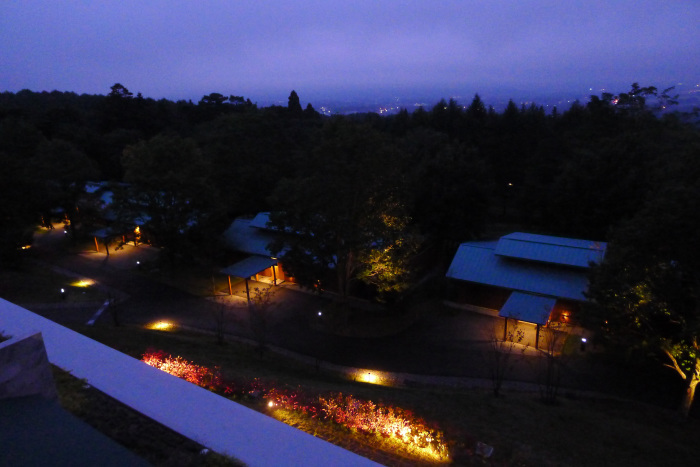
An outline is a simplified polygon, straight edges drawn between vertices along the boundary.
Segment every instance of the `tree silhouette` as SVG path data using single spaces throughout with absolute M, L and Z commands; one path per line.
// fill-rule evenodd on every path
M 292 113 L 299 116 L 302 112 L 302 107 L 298 96 L 296 92 L 292 90 L 288 99 L 288 110 Z

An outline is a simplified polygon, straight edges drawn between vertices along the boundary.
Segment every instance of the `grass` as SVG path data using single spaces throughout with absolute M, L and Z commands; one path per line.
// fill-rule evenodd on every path
M 208 297 L 219 294 L 228 294 L 228 277 L 218 272 L 218 268 L 196 264 L 181 265 L 175 264 L 170 264 L 164 259 L 157 258 L 150 262 L 146 262 L 142 265 L 141 273 L 154 280 L 163 284 L 184 290 L 192 295 L 200 297 Z M 237 278 L 232 278 L 232 285 L 243 281 L 243 279 Z
M 234 343 L 216 345 L 214 337 L 182 332 L 159 332 L 130 327 L 100 327 L 75 329 L 122 352 L 138 358 L 149 348 L 159 349 L 204 366 L 221 368 L 224 377 L 246 382 L 257 378 L 282 388 L 301 388 L 306 392 L 320 395 L 337 392 L 413 411 L 419 417 L 438 425 L 449 441 L 452 463 L 459 465 L 512 465 L 531 466 L 566 465 L 693 465 L 697 462 L 696 443 L 700 435 L 700 422 L 696 419 L 682 421 L 673 413 L 656 407 L 609 397 L 563 398 L 554 406 L 541 404 L 537 393 L 506 392 L 505 397 L 494 398 L 489 391 L 471 390 L 460 391 L 413 388 L 398 389 L 351 382 L 318 373 L 315 369 L 267 352 L 261 356 L 256 349 Z M 391 444 L 387 439 L 355 432 L 332 423 L 309 418 L 287 410 L 270 410 L 258 400 L 239 397 L 238 401 L 299 428 L 387 465 L 414 465 L 428 462 L 417 457 L 408 449 Z M 14 302 L 59 302 L 59 287 L 74 280 L 47 270 L 0 272 L 0 296 Z M 146 421 L 128 422 L 131 416 L 116 408 L 107 410 L 114 414 L 112 423 L 127 433 L 128 443 L 140 437 L 155 445 L 162 439 L 167 447 L 171 435 L 148 430 L 141 436 L 128 435 Z M 183 283 L 189 283 L 192 291 L 205 296 L 212 278 L 194 283 L 187 276 L 164 274 L 173 285 L 183 288 Z M 152 461 L 159 465 L 198 465 L 200 458 L 183 455 L 181 463 L 176 455 L 171 462 L 166 457 Z M 495 447 L 492 458 L 482 459 L 473 453 L 477 440 Z M 76 411 L 100 412 L 103 403 L 77 403 Z M 67 300 L 82 299 L 83 294 L 70 290 Z M 79 401 L 83 396 L 79 385 L 72 390 Z
M 556 406 L 541 404 L 537 394 L 512 392 L 495 399 L 489 391 L 469 390 L 460 391 L 412 388 L 398 389 L 355 383 L 318 373 L 314 369 L 269 353 L 260 356 L 255 349 L 234 343 L 215 345 L 213 337 L 181 332 L 166 333 L 126 327 L 118 328 L 100 327 L 79 330 L 96 339 L 138 358 L 149 347 L 161 349 L 173 355 L 178 355 L 199 365 L 220 367 L 226 378 L 237 380 L 261 379 L 279 387 L 299 388 L 318 395 L 338 392 L 410 410 L 423 419 L 436 424 L 443 430 L 450 445 L 452 462 L 461 465 L 519 465 L 527 466 L 568 465 L 693 465 L 697 458 L 695 444 L 700 434 L 700 423 L 696 420 L 681 421 L 674 413 L 648 405 L 606 397 L 588 398 L 562 398 Z M 410 449 L 400 448 L 383 438 L 355 432 L 342 427 L 285 410 L 270 411 L 260 400 L 239 399 L 238 401 L 315 435 L 387 465 L 412 465 L 430 462 L 415 456 Z M 478 440 L 495 447 L 493 456 L 486 461 L 474 455 L 474 445 Z
M 0 270 L 0 297 L 15 303 L 77 303 L 105 301 L 107 294 L 88 282 L 81 282 L 80 278 L 63 275 L 48 268 L 32 267 L 12 270 Z M 65 298 L 61 297 L 60 289 L 65 289 Z

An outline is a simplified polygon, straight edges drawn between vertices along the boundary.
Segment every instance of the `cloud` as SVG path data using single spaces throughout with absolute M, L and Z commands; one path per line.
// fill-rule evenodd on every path
M 62 89 L 80 92 L 104 92 L 116 81 L 155 97 L 193 97 L 171 95 L 179 90 L 196 90 L 196 96 L 210 92 L 271 93 L 294 88 L 318 89 L 409 86 L 454 87 L 476 85 L 520 85 L 524 87 L 571 86 L 598 80 L 646 81 L 653 85 L 677 75 L 679 80 L 700 76 L 700 36 L 696 32 L 700 3 L 673 0 L 662 3 L 648 0 L 608 2 L 600 0 L 562 2 L 550 0 L 516 1 L 330 1 L 224 1 L 192 2 L 180 1 L 62 2 L 28 0 L 4 4 L 0 22 L 1 67 L 0 89 Z

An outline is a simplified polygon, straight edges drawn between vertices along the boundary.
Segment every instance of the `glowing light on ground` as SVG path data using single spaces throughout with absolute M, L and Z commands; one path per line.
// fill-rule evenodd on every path
M 89 287 L 95 284 L 95 281 L 91 279 L 80 279 L 70 284 L 71 286 L 84 288 Z
M 172 322 L 166 321 L 156 321 L 158 322 L 151 323 L 146 326 L 147 329 L 163 331 L 169 331 L 174 330 L 175 326 Z
M 354 380 L 360 382 L 371 384 L 387 386 L 392 386 L 393 384 L 392 380 L 388 374 L 384 372 L 373 370 L 364 369 L 360 369 L 351 375 Z

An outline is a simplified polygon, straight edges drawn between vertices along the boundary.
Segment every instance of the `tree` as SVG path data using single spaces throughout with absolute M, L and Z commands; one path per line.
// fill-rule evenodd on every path
M 409 168 L 405 177 L 407 185 L 412 187 L 408 196 L 412 221 L 419 226 L 421 234 L 425 236 L 427 241 L 438 249 L 436 257 L 438 263 L 450 260 L 458 244 L 470 239 L 477 238 L 481 232 L 487 215 L 489 195 L 491 191 L 490 174 L 484 162 L 473 148 L 455 141 L 450 141 L 447 136 L 432 130 L 416 129 L 407 135 L 401 142 L 401 148 L 410 158 Z
M 250 327 L 253 335 L 258 344 L 258 349 L 261 357 L 266 347 L 267 341 L 267 330 L 268 316 L 271 310 L 274 305 L 273 298 L 276 292 L 271 285 L 268 287 L 256 287 L 252 290 L 252 294 L 248 306 Z
M 313 107 L 311 103 L 308 103 L 306 107 L 303 112 L 304 116 L 307 118 L 315 118 L 319 116 L 320 115 Z
M 296 92 L 292 90 L 288 99 L 288 109 L 292 114 L 299 115 L 302 113 L 302 107 L 300 103 L 300 100 Z
M 472 119 L 476 121 L 482 122 L 486 119 L 487 113 L 485 106 L 479 95 L 480 94 L 475 94 L 474 98 L 469 106 L 466 111 L 467 115 Z
M 119 83 L 115 83 L 111 88 L 110 92 L 102 103 L 101 108 L 100 117 L 102 129 L 106 132 L 122 128 L 135 129 L 138 125 L 138 119 L 135 110 L 140 103 L 133 99 L 133 93 Z
M 516 320 L 515 323 L 509 328 L 505 339 L 501 337 L 502 332 L 500 327 L 495 325 L 493 330 L 493 334 L 490 339 L 490 347 L 487 353 L 487 359 L 490 369 L 493 394 L 498 398 L 501 394 L 501 389 L 507 373 L 511 371 L 514 365 L 511 361 L 511 357 L 515 352 L 517 346 L 521 345 L 525 337 L 524 331 L 520 329 Z M 523 356 L 528 346 L 524 344 L 520 349 L 521 356 Z
M 700 190 L 694 185 L 667 188 L 659 192 L 632 218 L 615 231 L 603 263 L 594 269 L 589 292 L 592 303 L 589 315 L 592 324 L 600 330 L 600 334 L 612 348 L 631 348 L 654 352 L 687 383 L 687 389 L 680 410 L 687 417 L 693 402 L 696 388 L 700 379 L 700 251 L 697 247 L 697 233 L 700 228 Z
M 34 228 L 38 223 L 44 203 L 41 195 L 42 185 L 34 173 L 34 167 L 31 161 L 39 144 L 43 141 L 43 137 L 34 126 L 23 120 L 8 117 L 0 121 L 0 186 L 2 186 L 2 200 L 0 204 L 0 222 L 3 226 L 0 230 L 0 258 L 4 260 L 15 259 L 21 246 L 31 243 Z
M 358 260 L 363 266 L 357 275 L 357 279 L 376 288 L 379 300 L 384 301 L 389 297 L 395 296 L 409 288 L 411 275 L 410 261 L 419 249 L 421 242 L 421 238 L 408 224 L 409 217 L 403 213 L 402 207 L 385 205 L 382 209 L 386 212 L 383 217 L 384 226 L 382 230 L 388 235 L 373 243 L 375 244 L 371 248 L 360 251 Z
M 129 99 L 133 97 L 133 93 L 131 92 L 124 86 L 119 83 L 115 83 L 114 85 L 110 87 L 110 92 L 108 95 L 108 97 L 120 99 Z
M 41 182 L 45 201 L 44 212 L 57 207 L 62 209 L 69 222 L 72 237 L 75 238 L 76 232 L 76 226 L 79 222 L 77 204 L 79 199 L 84 192 L 85 182 L 98 176 L 98 171 L 94 162 L 72 144 L 61 140 L 44 141 L 38 146 L 36 155 L 32 161 L 35 168 L 35 175 Z
M 280 210 L 271 215 L 271 222 L 282 232 L 288 232 L 284 239 L 272 246 L 275 251 L 282 252 L 282 260 L 288 270 L 301 284 L 311 287 L 327 285 L 327 278 L 334 274 L 337 291 L 343 301 L 348 296 L 352 283 L 365 268 L 370 269 L 360 278 L 376 285 L 379 290 L 395 290 L 402 287 L 397 283 L 405 279 L 406 266 L 387 263 L 404 261 L 411 242 L 406 238 L 408 217 L 398 177 L 401 157 L 394 147 L 377 132 L 363 125 L 354 124 L 342 119 L 334 119 L 326 128 L 322 141 L 306 160 L 306 170 L 298 177 L 282 180 L 275 191 L 272 202 Z
M 566 365 L 569 356 L 565 352 L 565 345 L 570 333 L 570 329 L 560 323 L 551 323 L 537 332 L 542 332 L 544 344 L 543 356 L 540 360 L 540 366 L 538 377 L 542 402 L 552 405 L 557 403 L 563 371 Z
M 211 93 L 208 95 L 203 96 L 201 100 L 199 101 L 199 105 L 208 105 L 219 106 L 225 103 L 229 98 L 219 93 Z M 235 96 L 230 96 L 233 98 L 240 99 L 240 103 L 244 102 L 242 97 L 239 98 Z M 238 99 L 236 102 L 239 103 Z
M 147 222 L 146 228 L 154 240 L 165 249 L 171 260 L 175 254 L 184 252 L 183 246 L 187 243 L 187 234 L 191 229 L 198 228 L 216 211 L 216 194 L 210 183 L 211 169 L 209 161 L 202 153 L 194 140 L 172 135 L 159 135 L 148 141 L 143 141 L 125 148 L 122 159 L 125 171 L 125 180 L 130 184 L 126 194 L 120 198 L 126 222 L 141 218 Z

